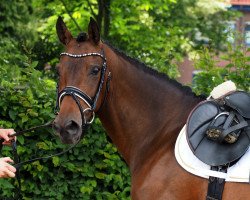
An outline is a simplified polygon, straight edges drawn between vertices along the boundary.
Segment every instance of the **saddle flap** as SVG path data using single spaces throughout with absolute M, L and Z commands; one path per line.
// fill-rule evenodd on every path
M 208 102 L 203 102 L 198 105 L 192 112 L 189 117 L 188 121 L 187 130 L 187 136 L 194 150 L 197 148 L 201 140 L 203 139 L 204 135 L 203 133 L 205 132 L 213 118 L 219 113 L 219 108 L 215 103 L 211 101 L 206 101 Z
M 240 115 L 246 118 L 250 119 L 250 94 L 243 91 L 237 91 L 235 92 L 230 94 L 224 97 L 225 103 L 230 107 L 236 110 L 240 113 Z
M 245 153 L 249 146 L 250 140 L 250 130 L 246 129 L 240 134 L 235 143 L 231 144 L 224 142 L 220 142 L 212 140 L 208 137 L 207 133 L 208 127 L 212 124 L 216 127 L 223 126 L 229 116 L 220 113 L 226 113 L 224 109 L 215 101 L 206 101 L 197 105 L 192 112 L 189 117 L 187 123 L 186 137 L 191 150 L 198 159 L 207 164 L 211 166 L 218 166 L 227 164 L 236 160 L 242 156 Z

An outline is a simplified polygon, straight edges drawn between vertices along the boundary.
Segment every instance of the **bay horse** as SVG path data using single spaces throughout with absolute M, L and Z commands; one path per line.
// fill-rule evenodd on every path
M 178 165 L 174 155 L 174 147 L 178 134 L 185 123 L 190 112 L 203 98 L 197 96 L 190 90 L 175 81 L 117 50 L 101 40 L 97 23 L 91 17 L 88 27 L 88 33 L 74 38 L 66 26 L 61 17 L 59 17 L 56 26 L 58 37 L 65 47 L 65 52 L 61 54 L 58 70 L 59 74 L 58 101 L 59 112 L 54 122 L 54 128 L 63 143 L 77 143 L 84 133 L 85 127 L 93 121 L 94 115 L 96 113 L 109 136 L 128 165 L 131 173 L 131 199 L 136 200 L 199 200 L 206 199 L 208 180 L 198 177 L 187 172 Z M 239 183 L 226 183 L 223 195 L 223 200 L 245 200 L 250 198 L 250 185 Z

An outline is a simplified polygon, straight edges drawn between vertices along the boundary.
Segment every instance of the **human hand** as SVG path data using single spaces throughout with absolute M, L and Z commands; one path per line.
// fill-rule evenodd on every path
M 15 177 L 16 168 L 9 164 L 10 163 L 8 162 L 13 163 L 13 160 L 12 159 L 8 157 L 3 157 L 5 158 L 0 158 L 0 178 L 10 178 Z
M 0 129 L 0 139 L 4 139 L 4 142 L 1 144 L 5 145 L 9 145 L 11 144 L 11 140 L 14 140 L 12 139 L 16 140 L 16 137 L 15 136 L 13 137 L 8 136 L 15 133 L 16 132 L 12 129 Z

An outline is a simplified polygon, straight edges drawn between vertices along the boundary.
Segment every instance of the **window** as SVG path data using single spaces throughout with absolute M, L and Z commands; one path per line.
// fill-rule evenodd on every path
M 247 47 L 250 47 L 250 23 L 246 23 L 245 27 L 244 34 L 245 43 Z
M 232 44 L 234 44 L 235 40 L 236 25 L 235 22 L 227 22 L 226 30 L 225 31 L 227 34 L 227 41 L 231 43 Z

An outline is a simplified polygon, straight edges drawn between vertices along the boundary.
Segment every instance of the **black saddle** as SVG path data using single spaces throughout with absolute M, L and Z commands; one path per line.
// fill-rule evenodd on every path
M 190 115 L 187 122 L 187 139 L 191 149 L 198 159 L 211 166 L 219 166 L 228 164 L 240 158 L 248 149 L 250 142 L 250 94 L 242 91 L 237 91 L 215 100 L 209 100 L 202 102 L 196 106 Z

